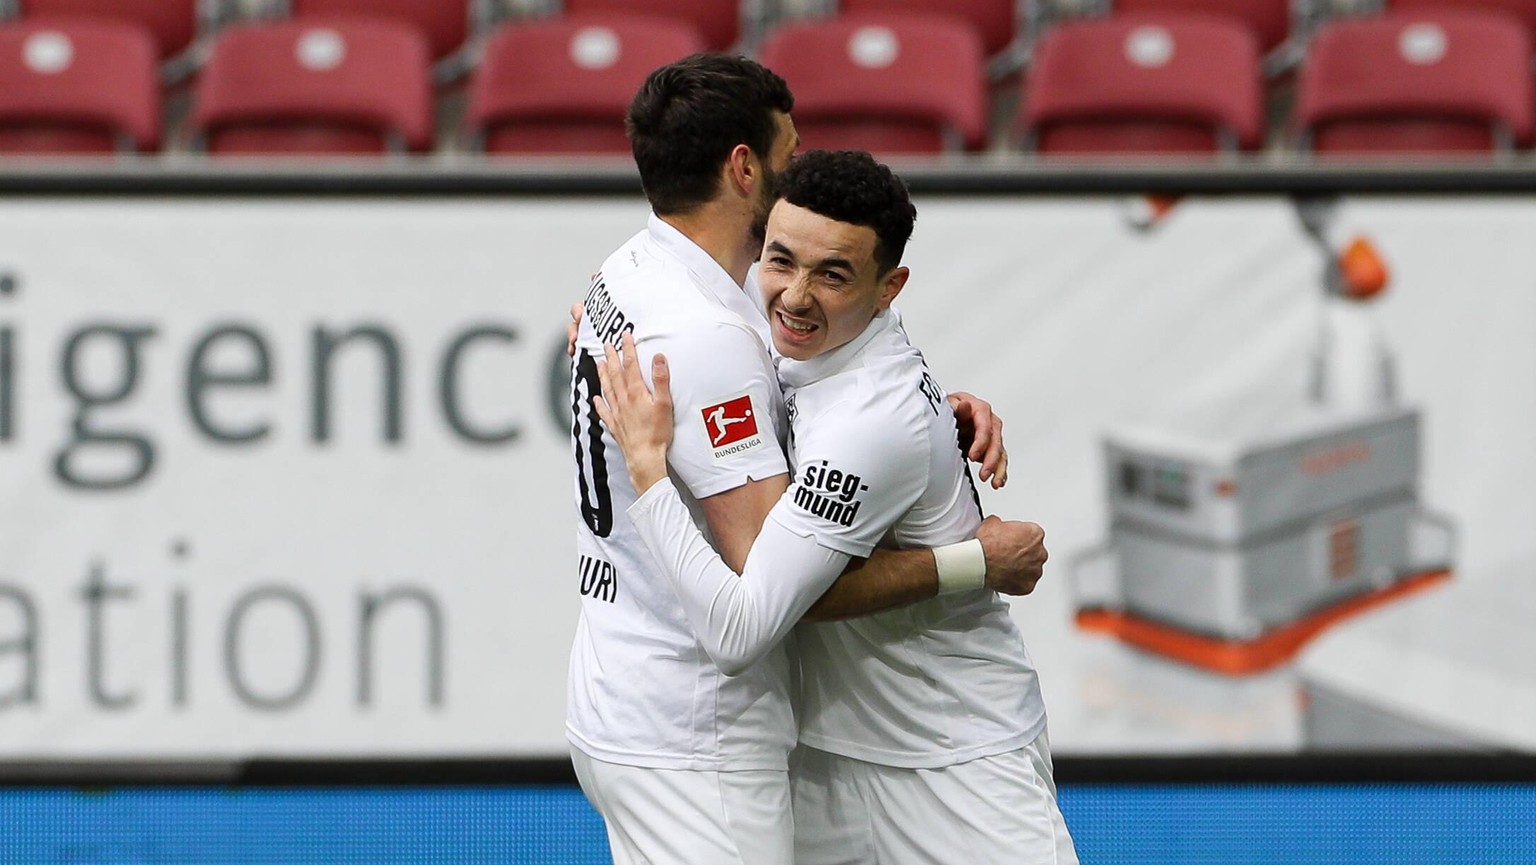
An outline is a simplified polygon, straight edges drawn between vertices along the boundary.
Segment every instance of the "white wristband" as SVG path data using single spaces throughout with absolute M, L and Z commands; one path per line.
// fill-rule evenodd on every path
M 938 577 L 938 591 L 940 595 L 983 588 L 985 584 L 986 562 L 983 547 L 978 538 L 936 548 L 932 550 L 935 559 Z

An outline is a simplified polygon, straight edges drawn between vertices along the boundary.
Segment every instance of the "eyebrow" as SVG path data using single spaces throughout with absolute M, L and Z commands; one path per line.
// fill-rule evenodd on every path
M 852 274 L 857 274 L 857 269 L 849 259 L 833 257 L 820 260 L 813 264 L 817 269 L 827 269 L 836 268 L 845 270 Z M 794 252 L 777 240 L 769 241 L 766 248 L 770 252 L 782 254 L 794 259 L 799 260 Z

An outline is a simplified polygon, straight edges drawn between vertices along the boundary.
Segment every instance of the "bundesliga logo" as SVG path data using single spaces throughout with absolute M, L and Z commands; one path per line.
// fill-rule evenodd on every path
M 721 447 L 757 435 L 758 429 L 752 408 L 750 396 L 741 397 L 703 409 L 702 413 L 712 446 Z

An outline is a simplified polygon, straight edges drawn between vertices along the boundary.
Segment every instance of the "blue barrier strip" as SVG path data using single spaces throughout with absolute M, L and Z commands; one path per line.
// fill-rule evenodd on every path
M 0 865 L 75 863 L 94 865 L 266 865 L 308 863 L 384 865 L 514 863 L 521 865 L 596 865 L 610 861 L 601 822 L 576 788 L 567 786 L 315 788 L 174 787 L 82 789 L 16 788 L 0 791 Z M 1060 800 L 1083 862 L 1094 865 L 1334 865 L 1443 865 L 1536 862 L 1536 785 L 1515 784 L 1215 785 L 1116 785 L 1063 787 Z

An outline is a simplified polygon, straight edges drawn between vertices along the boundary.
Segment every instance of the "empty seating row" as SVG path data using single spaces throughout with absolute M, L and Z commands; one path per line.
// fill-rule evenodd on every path
M 1536 114 L 1536 92 L 1531 71 L 1532 41 L 1526 28 L 1500 13 L 1444 8 L 1333 21 L 1316 31 L 1299 70 L 1288 138 L 1294 150 L 1324 153 L 1483 153 L 1530 145 Z M 1263 144 L 1264 126 L 1257 46 L 1249 36 L 1210 18 L 1130 15 L 1064 25 L 1043 40 L 1030 72 L 1023 101 L 1022 124 L 1037 150 L 1053 153 L 1177 153 L 1252 150 Z
M 434 146 L 434 97 L 430 81 L 431 45 L 418 30 L 383 20 L 338 17 L 242 25 L 221 32 L 195 85 L 187 134 L 193 148 L 215 153 L 361 153 L 425 151 Z M 621 121 L 625 104 L 649 69 L 704 48 L 702 37 L 692 28 L 648 18 L 606 18 L 592 21 L 574 16 L 505 27 L 492 37 L 470 87 L 467 115 L 471 136 L 493 151 L 628 152 Z M 69 153 L 154 150 L 160 144 L 161 94 L 154 70 L 155 46 L 141 29 L 108 20 L 26 23 L 0 27 L 0 151 Z
M 1011 146 L 1043 153 L 1197 153 L 1255 150 L 1267 142 L 1259 41 L 1252 31 L 1219 15 L 1123 13 L 1059 23 L 1041 39 L 1021 87 Z M 1526 29 L 1505 13 L 1438 9 L 1332 21 L 1316 32 L 1298 74 L 1290 145 L 1320 152 L 1403 151 L 1485 151 L 1530 145 L 1533 125 L 1532 41 Z M 386 18 L 317 15 L 227 27 L 216 38 L 195 83 L 183 138 L 194 148 L 219 153 L 426 151 L 438 146 L 430 72 L 434 49 L 423 31 Z M 974 30 L 950 18 L 917 13 L 852 14 L 780 25 L 764 37 L 760 58 L 786 78 L 797 95 L 796 122 L 806 147 L 858 147 L 885 154 L 977 150 L 993 144 L 984 44 Z M 708 46 L 707 36 L 685 23 L 656 17 L 574 14 L 507 24 L 490 34 L 468 84 L 464 139 L 472 149 L 495 153 L 625 153 L 622 117 L 629 98 L 649 69 Z M 0 27 L 0 152 L 152 151 L 162 144 L 161 93 L 154 70 L 163 50 L 144 29 L 103 18 L 37 18 Z
M 0 11 L 5 17 L 22 19 L 100 18 L 136 24 L 144 29 L 155 47 L 156 56 L 163 60 L 187 51 L 207 22 L 199 0 L 0 0 Z
M 195 63 L 202 58 L 189 56 L 198 40 L 206 41 L 224 27 L 244 19 L 273 20 L 337 16 L 384 19 L 420 29 L 427 40 L 433 60 L 440 63 L 472 52 L 477 41 L 500 23 L 515 16 L 518 7 L 504 0 L 9 0 L 7 0 L 0 0 L 0 19 L 27 21 L 90 18 L 106 18 L 145 27 L 155 42 L 162 63 L 177 58 Z M 697 28 L 711 50 L 738 48 L 747 31 L 742 18 L 751 5 L 726 0 L 548 0 L 534 10 L 578 17 L 590 15 L 645 15 L 684 21 Z M 455 68 L 463 72 L 468 64 L 460 61 Z
M 0 17 L 55 18 L 62 16 L 110 17 L 137 23 L 151 31 L 164 61 L 174 57 L 195 62 L 194 42 L 245 16 L 267 19 L 321 15 L 363 15 L 390 19 L 423 29 L 438 63 L 471 53 L 475 42 L 501 22 L 518 15 L 645 15 L 686 21 L 700 31 L 709 50 L 733 50 L 755 56 L 768 29 L 800 18 L 895 13 L 942 15 L 974 30 L 991 60 L 1022 59 L 1030 42 L 1053 20 L 1093 12 L 1153 12 L 1188 11 L 1232 17 L 1253 29 L 1267 52 L 1292 36 L 1292 4 L 1316 5 L 1340 0 L 0 0 Z M 1019 63 L 997 65 L 993 68 L 1016 69 Z M 467 64 L 460 62 L 454 68 L 461 73 Z M 1487 0 L 1514 4 L 1520 0 Z

